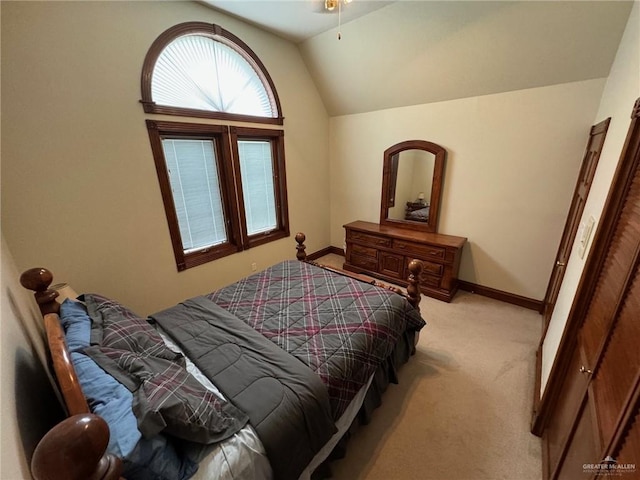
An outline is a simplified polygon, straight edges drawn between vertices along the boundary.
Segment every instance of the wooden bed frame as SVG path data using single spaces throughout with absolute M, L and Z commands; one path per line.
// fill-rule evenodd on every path
M 122 468 L 122 460 L 106 452 L 109 439 L 109 429 L 105 421 L 100 417 L 91 413 L 86 399 L 81 388 L 66 345 L 64 333 L 59 321 L 60 304 L 56 300 L 58 292 L 49 288 L 53 280 L 53 274 L 45 268 L 33 268 L 24 272 L 20 278 L 21 286 L 33 291 L 37 303 L 44 318 L 45 329 L 53 371 L 69 417 L 51 429 L 41 440 L 34 451 L 31 463 L 32 474 L 36 480 L 116 480 L 121 478 Z M 407 292 L 397 287 L 385 284 L 367 276 L 353 273 L 307 260 L 304 242 L 306 238 L 302 232 L 294 236 L 297 243 L 297 259 L 392 291 L 405 297 L 418 311 L 421 298 L 419 284 L 422 263 L 417 260 L 410 261 Z

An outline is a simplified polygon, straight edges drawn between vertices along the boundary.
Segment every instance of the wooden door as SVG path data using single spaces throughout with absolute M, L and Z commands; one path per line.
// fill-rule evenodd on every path
M 586 201 L 595 173 L 611 118 L 607 119 L 591 127 L 589 138 L 567 218 L 543 303 L 543 312 L 545 332 L 549 323 L 565 273 L 566 267 L 572 248 Z
M 640 452 L 632 449 L 638 435 L 637 417 L 640 399 L 640 247 L 640 98 L 634 108 L 631 125 L 594 241 L 575 299 L 543 399 L 545 423 L 543 437 L 545 463 L 543 471 L 547 479 L 593 478 L 593 472 L 585 472 L 584 465 L 601 463 L 610 455 L 619 463 L 640 464 Z M 547 401 L 552 405 L 546 409 Z
M 591 127 L 586 149 L 568 214 L 543 303 L 541 312 L 543 316 L 543 330 L 537 352 L 537 373 L 534 394 L 532 422 L 532 431 L 541 434 L 541 423 L 539 417 L 541 409 L 539 394 L 541 378 L 540 377 L 542 357 L 542 350 L 547 331 L 565 273 L 568 260 L 571 252 L 587 198 L 595 173 L 610 122 L 611 118 L 607 119 Z M 565 346 L 567 351 L 575 347 Z

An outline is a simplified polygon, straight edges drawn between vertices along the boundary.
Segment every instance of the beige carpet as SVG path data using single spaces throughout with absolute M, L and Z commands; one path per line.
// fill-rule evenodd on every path
M 383 405 L 375 411 L 370 424 L 359 428 L 348 444 L 347 457 L 332 464 L 333 478 L 339 480 L 392 480 L 396 479 L 471 480 L 524 480 L 541 478 L 541 440 L 529 433 L 534 381 L 535 352 L 541 333 L 541 317 L 536 312 L 466 292 L 459 292 L 451 304 L 422 296 L 421 312 L 428 325 L 422 330 L 415 357 L 400 369 L 400 385 L 391 385 L 383 397 Z M 332 255 L 319 259 L 322 263 L 340 265 L 343 258 Z

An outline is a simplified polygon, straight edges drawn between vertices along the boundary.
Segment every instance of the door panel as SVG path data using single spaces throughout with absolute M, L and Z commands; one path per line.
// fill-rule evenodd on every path
M 599 445 L 596 444 L 594 430 L 595 419 L 593 417 L 593 410 L 588 401 L 585 401 L 580 410 L 575 430 L 571 439 L 564 459 L 559 470 L 554 478 L 561 480 L 584 480 L 589 477 L 585 472 L 583 464 L 597 463 L 601 460 L 599 457 Z
M 575 347 L 565 378 L 562 389 L 559 394 L 559 398 L 558 403 L 548 427 L 545 431 L 545 440 L 548 469 L 545 476 L 547 478 L 556 470 L 563 448 L 568 439 L 571 428 L 575 420 L 575 413 L 578 409 L 581 403 L 588 384 L 588 380 L 587 376 L 578 374 L 580 367 L 583 363 L 579 349 Z
M 640 310 L 640 275 L 636 271 L 636 276 L 626 296 L 618 318 L 613 328 L 592 382 L 596 403 L 600 411 L 599 418 L 599 424 L 602 440 L 610 438 L 614 433 L 618 418 L 618 414 L 624 407 L 629 391 L 634 387 L 636 373 L 640 368 L 640 346 L 637 341 L 640 337 L 640 319 L 637 314 Z
M 379 254 L 379 266 L 378 271 L 382 274 L 401 279 L 404 279 L 404 264 L 405 258 L 404 256 L 382 251 Z
M 624 202 L 620 218 L 615 228 L 610 246 L 605 259 L 598 283 L 591 301 L 585 322 L 581 330 L 581 341 L 584 347 L 586 355 L 586 361 L 589 366 L 594 366 L 601 348 L 613 321 L 620 306 L 620 299 L 624 297 L 624 288 L 627 283 L 630 272 L 634 267 L 640 244 L 640 175 L 634 175 L 627 198 Z
M 618 453 L 617 451 L 614 457 L 618 462 L 620 464 L 635 464 L 635 472 L 632 474 L 623 473 L 623 478 L 636 478 L 640 477 L 640 409 L 636 405 L 635 414 L 631 419 L 628 432 L 625 434 L 622 445 Z
M 610 117 L 591 128 L 589 139 L 581 168 L 575 188 L 573 197 L 552 272 L 543 304 L 543 311 L 545 330 L 551 317 L 565 273 L 566 267 L 580 222 L 586 201 L 595 173 L 610 121 Z

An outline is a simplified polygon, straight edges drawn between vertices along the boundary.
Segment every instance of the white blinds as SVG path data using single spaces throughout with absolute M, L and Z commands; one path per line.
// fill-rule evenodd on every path
M 254 68 L 238 51 L 214 39 L 200 35 L 185 35 L 174 40 L 161 53 L 154 67 L 151 85 L 153 101 L 160 105 L 265 117 L 276 117 L 277 113 L 266 87 Z
M 273 171 L 273 163 L 271 145 L 269 141 L 251 140 L 238 140 L 238 148 L 242 182 L 242 186 L 248 236 L 272 230 L 277 228 Z
M 185 253 L 225 242 L 227 238 L 213 141 L 209 140 L 174 139 L 163 139 L 162 142 L 183 246 Z

